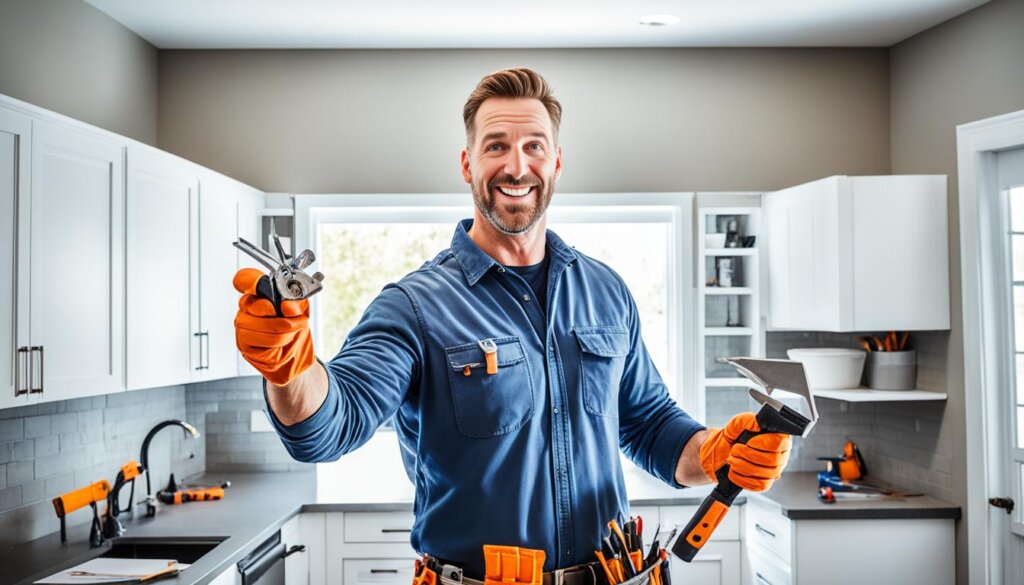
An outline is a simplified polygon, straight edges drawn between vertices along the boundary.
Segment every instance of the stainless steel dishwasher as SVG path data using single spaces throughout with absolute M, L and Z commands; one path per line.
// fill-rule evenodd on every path
M 241 576 L 241 585 L 285 585 L 285 564 L 284 559 L 292 554 L 306 551 L 304 545 L 294 545 L 286 550 L 286 545 L 281 540 L 281 532 L 277 531 L 237 564 L 237 568 Z

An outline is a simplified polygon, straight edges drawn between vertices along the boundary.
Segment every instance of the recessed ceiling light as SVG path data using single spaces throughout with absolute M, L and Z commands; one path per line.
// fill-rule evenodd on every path
M 680 22 L 680 18 L 673 14 L 653 14 L 641 18 L 639 22 L 642 25 L 655 27 L 660 26 L 666 26 L 678 24 Z

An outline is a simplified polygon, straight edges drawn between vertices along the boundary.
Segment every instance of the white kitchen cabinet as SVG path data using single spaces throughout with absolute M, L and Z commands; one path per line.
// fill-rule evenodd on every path
M 911 176 L 831 177 L 765 195 L 763 208 L 767 235 L 768 318 L 771 328 L 825 331 L 945 330 L 950 327 L 946 179 L 944 175 Z
M 751 585 L 814 585 L 820 583 L 839 585 L 871 583 L 899 583 L 903 585 L 940 585 L 955 583 L 954 520 L 930 518 L 910 519 L 852 519 L 830 520 L 821 519 L 791 520 L 782 514 L 778 506 L 756 497 L 749 497 L 745 509 L 744 536 L 746 584 Z
M 124 234 L 124 145 L 102 135 L 46 121 L 33 120 L 30 211 L 30 346 L 39 385 L 43 391 L 42 400 L 55 401 L 124 390 Z
M 0 274 L 8 284 L 0 288 L 0 374 L 0 408 L 26 405 L 38 399 L 38 393 L 32 395 L 29 377 L 30 362 L 29 335 L 29 256 L 28 252 L 29 220 L 29 190 L 31 143 L 31 119 L 0 108 L 0 223 Z
M 259 237 L 261 213 L 265 206 L 264 193 L 252 190 L 247 190 L 239 193 L 238 218 L 238 237 L 243 238 L 259 246 Z M 239 376 L 256 376 L 261 374 L 243 358 L 240 352 L 235 351 Z M 259 269 L 265 273 L 267 269 L 245 253 L 236 249 L 237 261 L 238 268 L 251 267 Z
M 670 569 L 673 583 L 699 583 L 703 585 L 740 585 L 742 559 L 740 533 L 741 521 L 744 506 L 733 506 L 714 532 L 711 538 L 690 563 L 685 562 L 674 555 L 670 555 Z M 677 537 L 699 508 L 695 506 L 664 506 L 660 508 L 661 539 L 663 548 L 671 550 L 671 546 L 665 544 L 665 539 L 673 529 L 677 529 Z M 645 526 L 649 523 L 645 520 Z
M 285 582 L 289 585 L 311 585 L 311 559 L 315 553 L 319 559 L 323 559 L 324 536 L 323 529 L 322 514 L 317 515 L 322 519 L 319 523 L 312 521 L 304 521 L 304 516 L 313 516 L 300 513 L 284 524 L 281 529 L 281 538 L 287 552 L 294 546 L 304 546 L 306 550 L 291 554 L 285 558 Z
M 328 583 L 379 585 L 401 584 L 406 585 L 411 582 L 413 565 L 418 556 L 409 543 L 410 534 L 414 519 L 412 512 L 348 512 L 326 514 L 326 546 L 331 552 L 326 565 L 326 579 Z
M 127 148 L 127 220 L 126 263 L 127 385 L 129 389 L 148 388 L 192 382 L 194 369 L 199 366 L 194 321 L 190 287 L 194 278 L 190 257 L 192 245 L 191 236 L 198 199 L 198 174 L 194 165 L 165 153 L 139 146 Z

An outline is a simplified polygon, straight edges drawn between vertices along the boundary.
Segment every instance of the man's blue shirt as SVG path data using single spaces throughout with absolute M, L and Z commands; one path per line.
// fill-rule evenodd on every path
M 619 448 L 641 468 L 674 487 L 677 458 L 691 435 L 703 427 L 674 404 L 642 341 L 637 307 L 621 278 L 607 266 L 573 250 L 551 231 L 547 231 L 548 276 L 546 313 L 525 281 L 482 251 L 467 234 L 473 220 L 463 220 L 456 228 L 451 247 L 395 284 L 388 284 L 367 309 L 337 355 L 326 366 L 330 386 L 324 404 L 309 419 L 288 427 L 271 417 L 287 449 L 298 461 L 332 461 L 364 444 L 393 414 L 408 473 L 415 485 L 415 522 L 410 540 L 414 549 L 463 566 L 470 577 L 483 577 L 483 544 L 513 545 L 546 550 L 545 571 L 591 561 L 607 522 L 629 508 L 618 452 Z M 487 374 L 481 339 L 496 342 L 498 373 Z

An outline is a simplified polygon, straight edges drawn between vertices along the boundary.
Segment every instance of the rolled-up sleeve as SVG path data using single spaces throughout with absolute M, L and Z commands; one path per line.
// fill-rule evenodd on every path
M 622 450 L 635 464 L 652 475 L 674 487 L 682 487 L 675 480 L 676 463 L 684 447 L 694 433 L 705 428 L 681 409 L 671 397 L 665 384 L 652 361 L 641 337 L 639 316 L 634 300 L 629 296 L 629 313 L 630 351 L 627 356 L 619 394 L 620 406 L 619 444 Z
M 422 321 L 412 300 L 400 286 L 392 284 L 387 286 L 369 306 L 358 323 L 352 330 L 338 354 L 325 365 L 329 385 L 325 401 L 312 416 L 293 425 L 285 425 L 268 409 L 272 423 L 289 453 L 298 461 L 309 462 L 333 461 L 366 443 L 381 424 L 395 414 L 420 374 L 424 347 L 421 326 Z

